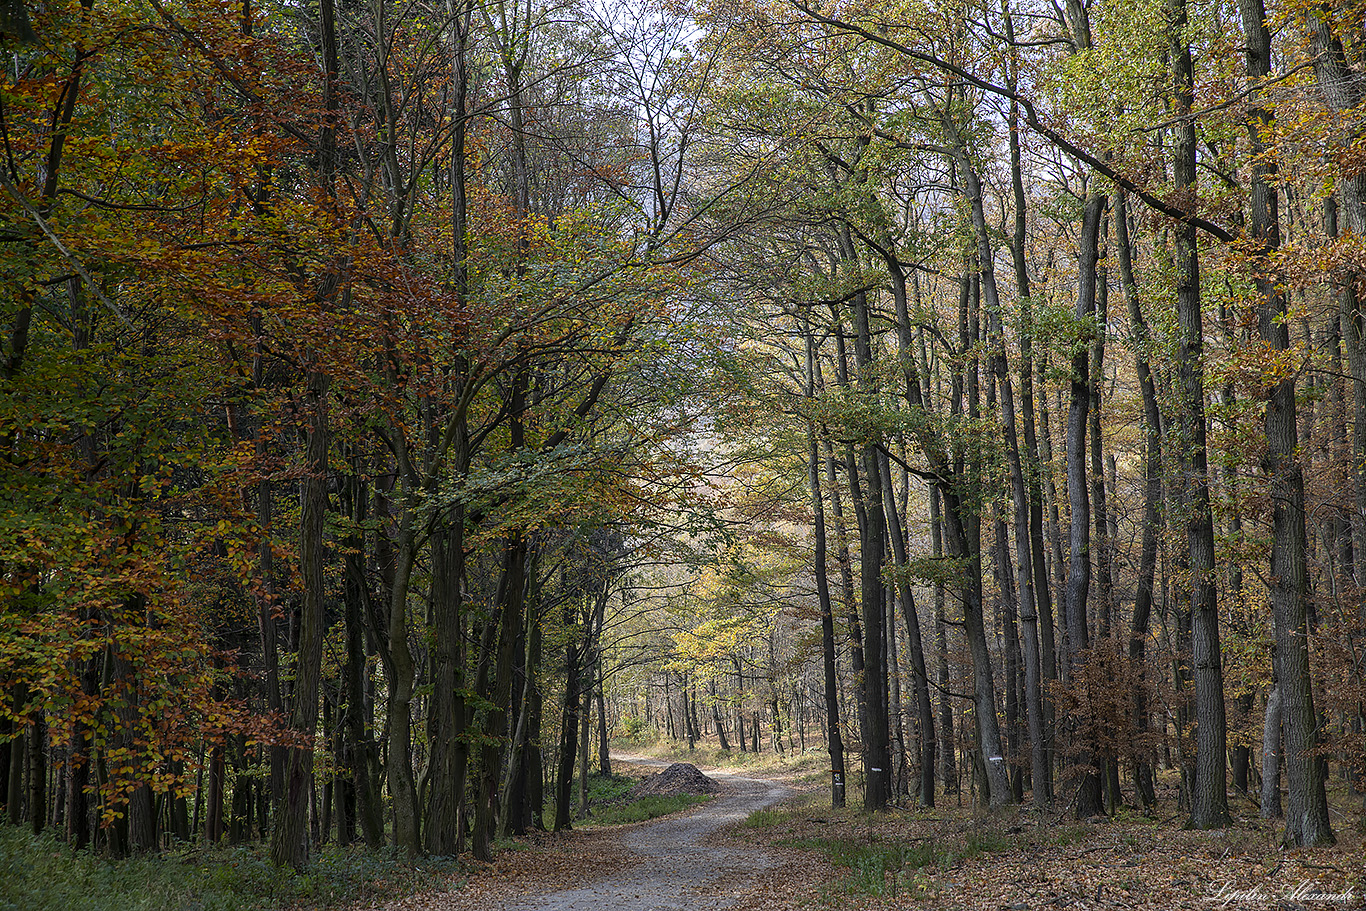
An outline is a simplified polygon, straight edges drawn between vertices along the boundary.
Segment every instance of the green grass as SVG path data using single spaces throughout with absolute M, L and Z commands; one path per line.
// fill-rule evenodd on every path
M 790 833 L 793 827 L 814 814 L 824 815 L 832 812 L 828 797 L 817 793 L 800 793 L 784 800 L 780 803 L 767 808 L 754 811 L 740 824 L 744 827 L 758 829 L 784 829 Z
M 371 852 L 359 847 L 349 849 L 326 847 L 301 874 L 273 867 L 263 845 L 206 848 L 186 846 L 161 853 L 123 859 L 109 859 L 87 851 L 73 852 L 52 836 L 36 836 L 12 826 L 0 826 L 0 911 L 274 911 L 334 908 L 450 884 L 460 869 L 455 861 L 426 859 L 413 862 L 390 850 Z
M 630 792 L 638 782 L 630 777 L 590 774 L 589 779 L 589 816 L 577 825 L 588 827 L 620 825 L 648 820 L 683 810 L 704 802 L 711 798 L 700 795 L 648 796 L 632 800 Z M 547 806 L 547 813 L 553 813 L 553 806 Z
M 683 810 L 708 801 L 711 796 L 685 794 L 673 796 L 647 796 L 635 801 L 602 808 L 594 811 L 587 822 L 592 825 L 605 826 L 618 825 L 648 820 Z

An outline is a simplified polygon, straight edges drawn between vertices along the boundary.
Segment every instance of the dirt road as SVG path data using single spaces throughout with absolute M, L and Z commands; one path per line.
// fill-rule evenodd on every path
M 782 784 L 711 771 L 708 775 L 724 787 L 720 795 L 692 812 L 635 827 L 622 835 L 624 846 L 640 860 L 615 874 L 585 886 L 535 897 L 525 896 L 503 905 L 499 911 L 674 911 L 728 908 L 747 880 L 781 862 L 760 849 L 726 845 L 707 837 L 717 830 L 781 799 L 790 792 Z M 620 759 L 640 765 L 667 765 L 640 757 L 624 756 Z

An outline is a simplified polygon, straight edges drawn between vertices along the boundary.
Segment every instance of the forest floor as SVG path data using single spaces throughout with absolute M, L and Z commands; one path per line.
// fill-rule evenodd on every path
M 765 760 L 719 769 L 706 760 L 745 759 L 700 753 L 686 756 L 722 785 L 722 792 L 705 805 L 651 822 L 541 836 L 509 847 L 450 891 L 420 894 L 383 906 L 386 911 L 673 911 L 680 908 L 762 911 L 802 908 L 904 909 L 994 911 L 1134 909 L 1141 911 L 1212 908 L 1302 911 L 1366 908 L 1366 860 L 1361 811 L 1333 817 L 1340 843 L 1329 849 L 1282 851 L 1277 829 L 1255 818 L 1255 808 L 1243 801 L 1233 827 L 1215 832 L 1186 831 L 1173 803 L 1152 819 L 1130 811 L 1089 823 L 1017 809 L 985 816 L 951 798 L 937 810 L 896 809 L 873 817 L 851 808 L 834 812 L 813 760 Z M 641 775 L 666 764 L 666 760 L 622 755 L 614 772 Z

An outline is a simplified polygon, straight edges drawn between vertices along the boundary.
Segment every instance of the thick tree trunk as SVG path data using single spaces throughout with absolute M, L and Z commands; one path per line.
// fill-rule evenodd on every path
M 1271 597 L 1283 715 L 1282 723 L 1288 790 L 1286 844 L 1293 847 L 1326 845 L 1334 842 L 1327 805 L 1323 769 L 1316 754 L 1318 741 L 1309 664 L 1305 509 L 1303 471 L 1300 463 L 1294 376 L 1286 374 L 1268 391 L 1264 424 L 1268 448 L 1262 467 L 1269 480 L 1272 509 Z M 1288 352 L 1290 347 L 1283 282 L 1264 258 L 1273 255 L 1280 245 L 1279 217 L 1274 165 L 1265 154 L 1272 116 L 1261 103 L 1260 83 L 1270 75 L 1271 43 L 1263 0 L 1240 0 L 1249 78 L 1252 90 L 1248 124 L 1253 154 L 1251 198 L 1251 234 L 1259 249 L 1253 264 L 1261 300 L 1258 310 L 1259 335 L 1273 352 Z
M 329 437 L 326 398 L 328 381 L 315 370 L 309 378 L 310 414 L 307 441 L 308 474 L 302 483 L 301 526 L 301 572 L 303 583 L 303 598 L 290 720 L 291 729 L 301 738 L 312 739 L 318 720 L 326 600 L 325 583 L 326 548 L 324 530 L 327 502 Z M 285 790 L 272 839 L 271 856 L 274 864 L 302 869 L 309 860 L 309 799 L 313 786 L 313 749 L 311 745 L 290 749 L 286 764 Z
M 1178 366 L 1179 439 L 1176 458 L 1189 555 L 1192 660 L 1195 674 L 1196 768 L 1191 797 L 1191 824 L 1200 829 L 1224 827 L 1229 823 L 1226 788 L 1226 723 L 1214 569 L 1214 535 L 1209 493 L 1202 359 L 1203 349 L 1203 325 L 1196 227 L 1182 222 L 1173 228 L 1177 307 L 1180 335 Z M 1176 112 L 1181 121 L 1175 129 L 1174 176 L 1178 194 L 1194 194 L 1197 190 L 1196 160 L 1197 144 L 1195 121 L 1191 118 L 1194 79 L 1192 56 L 1184 34 L 1187 24 L 1186 0 L 1166 0 L 1171 40 L 1170 56 Z
M 27 812 L 33 834 L 37 835 L 41 833 L 47 820 L 47 751 L 47 723 L 40 709 L 33 716 L 28 729 L 28 793 Z
M 223 803 L 226 774 L 224 751 L 224 746 L 220 741 L 211 747 L 208 774 L 205 835 L 208 842 L 213 845 L 222 840 L 224 834 Z
M 386 773 L 393 818 L 394 845 L 410 854 L 416 854 L 421 848 L 416 788 L 412 765 L 412 728 L 411 705 L 414 691 L 415 665 L 408 639 L 407 605 L 410 580 L 415 554 L 412 506 L 405 495 L 398 521 L 399 525 L 393 545 L 393 560 L 387 632 L 388 659 L 385 663 L 389 692 L 386 704 L 386 726 L 388 733 Z
M 422 827 L 426 851 L 437 856 L 454 856 L 461 841 L 458 807 L 464 788 L 469 753 L 463 737 L 467 723 L 467 710 L 463 696 L 465 655 L 462 587 L 464 570 L 464 509 L 457 504 L 450 515 L 435 528 L 430 538 L 431 581 L 430 624 L 432 693 L 428 701 L 427 731 L 428 749 L 426 819 Z M 455 449 L 463 449 L 463 428 L 457 428 Z M 456 465 L 464 461 L 457 456 Z
M 1101 418 L 1104 383 L 1104 361 L 1108 316 L 1108 271 L 1104 265 L 1107 254 L 1105 219 L 1102 215 L 1102 224 L 1097 234 L 1098 256 L 1096 267 L 1094 299 L 1095 303 L 1094 326 L 1090 357 L 1090 405 L 1088 414 L 1091 497 L 1092 511 L 1094 518 L 1097 590 L 1098 635 L 1107 639 L 1111 632 L 1111 614 L 1114 600 L 1113 561 L 1109 507 L 1106 494 L 1103 438 L 1101 431 Z
M 491 706 L 484 723 L 480 768 L 472 847 L 476 858 L 485 861 L 491 860 L 499 804 L 503 749 L 512 692 L 515 643 L 522 626 L 526 579 L 527 541 L 520 533 L 514 532 L 504 544 L 504 565 L 498 593 L 497 644 L 491 695 Z M 521 449 L 521 442 L 514 431 L 514 449 Z M 514 402 L 514 415 L 520 415 L 522 409 Z M 520 379 L 515 385 L 521 387 Z

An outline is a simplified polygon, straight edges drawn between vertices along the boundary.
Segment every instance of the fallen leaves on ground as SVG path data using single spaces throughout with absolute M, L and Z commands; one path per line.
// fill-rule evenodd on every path
M 430 890 L 376 907 L 385 911 L 481 911 L 514 900 L 576 887 L 609 876 L 635 863 L 635 856 L 622 845 L 620 831 L 603 829 L 557 833 L 534 833 L 501 849 L 490 864 L 476 864 L 465 879 L 433 884 Z
M 1154 820 L 1135 815 L 1081 823 L 1014 810 L 987 817 L 959 807 L 925 812 L 898 810 L 876 815 L 808 807 L 783 813 L 775 824 L 759 828 L 737 825 L 725 837 L 785 853 L 787 861 L 744 888 L 735 911 L 779 911 L 790 908 L 925 909 L 929 911 L 1030 911 L 1034 909 L 1153 911 L 1223 908 L 1256 911 L 1318 911 L 1366 908 L 1366 852 L 1360 832 L 1339 824 L 1337 847 L 1286 851 L 1278 845 L 1279 830 L 1255 818 L 1241 818 L 1227 830 L 1202 832 L 1183 829 L 1181 816 Z M 869 873 L 834 864 L 819 847 L 802 847 L 830 841 L 885 847 L 931 843 L 939 853 L 934 864 Z

